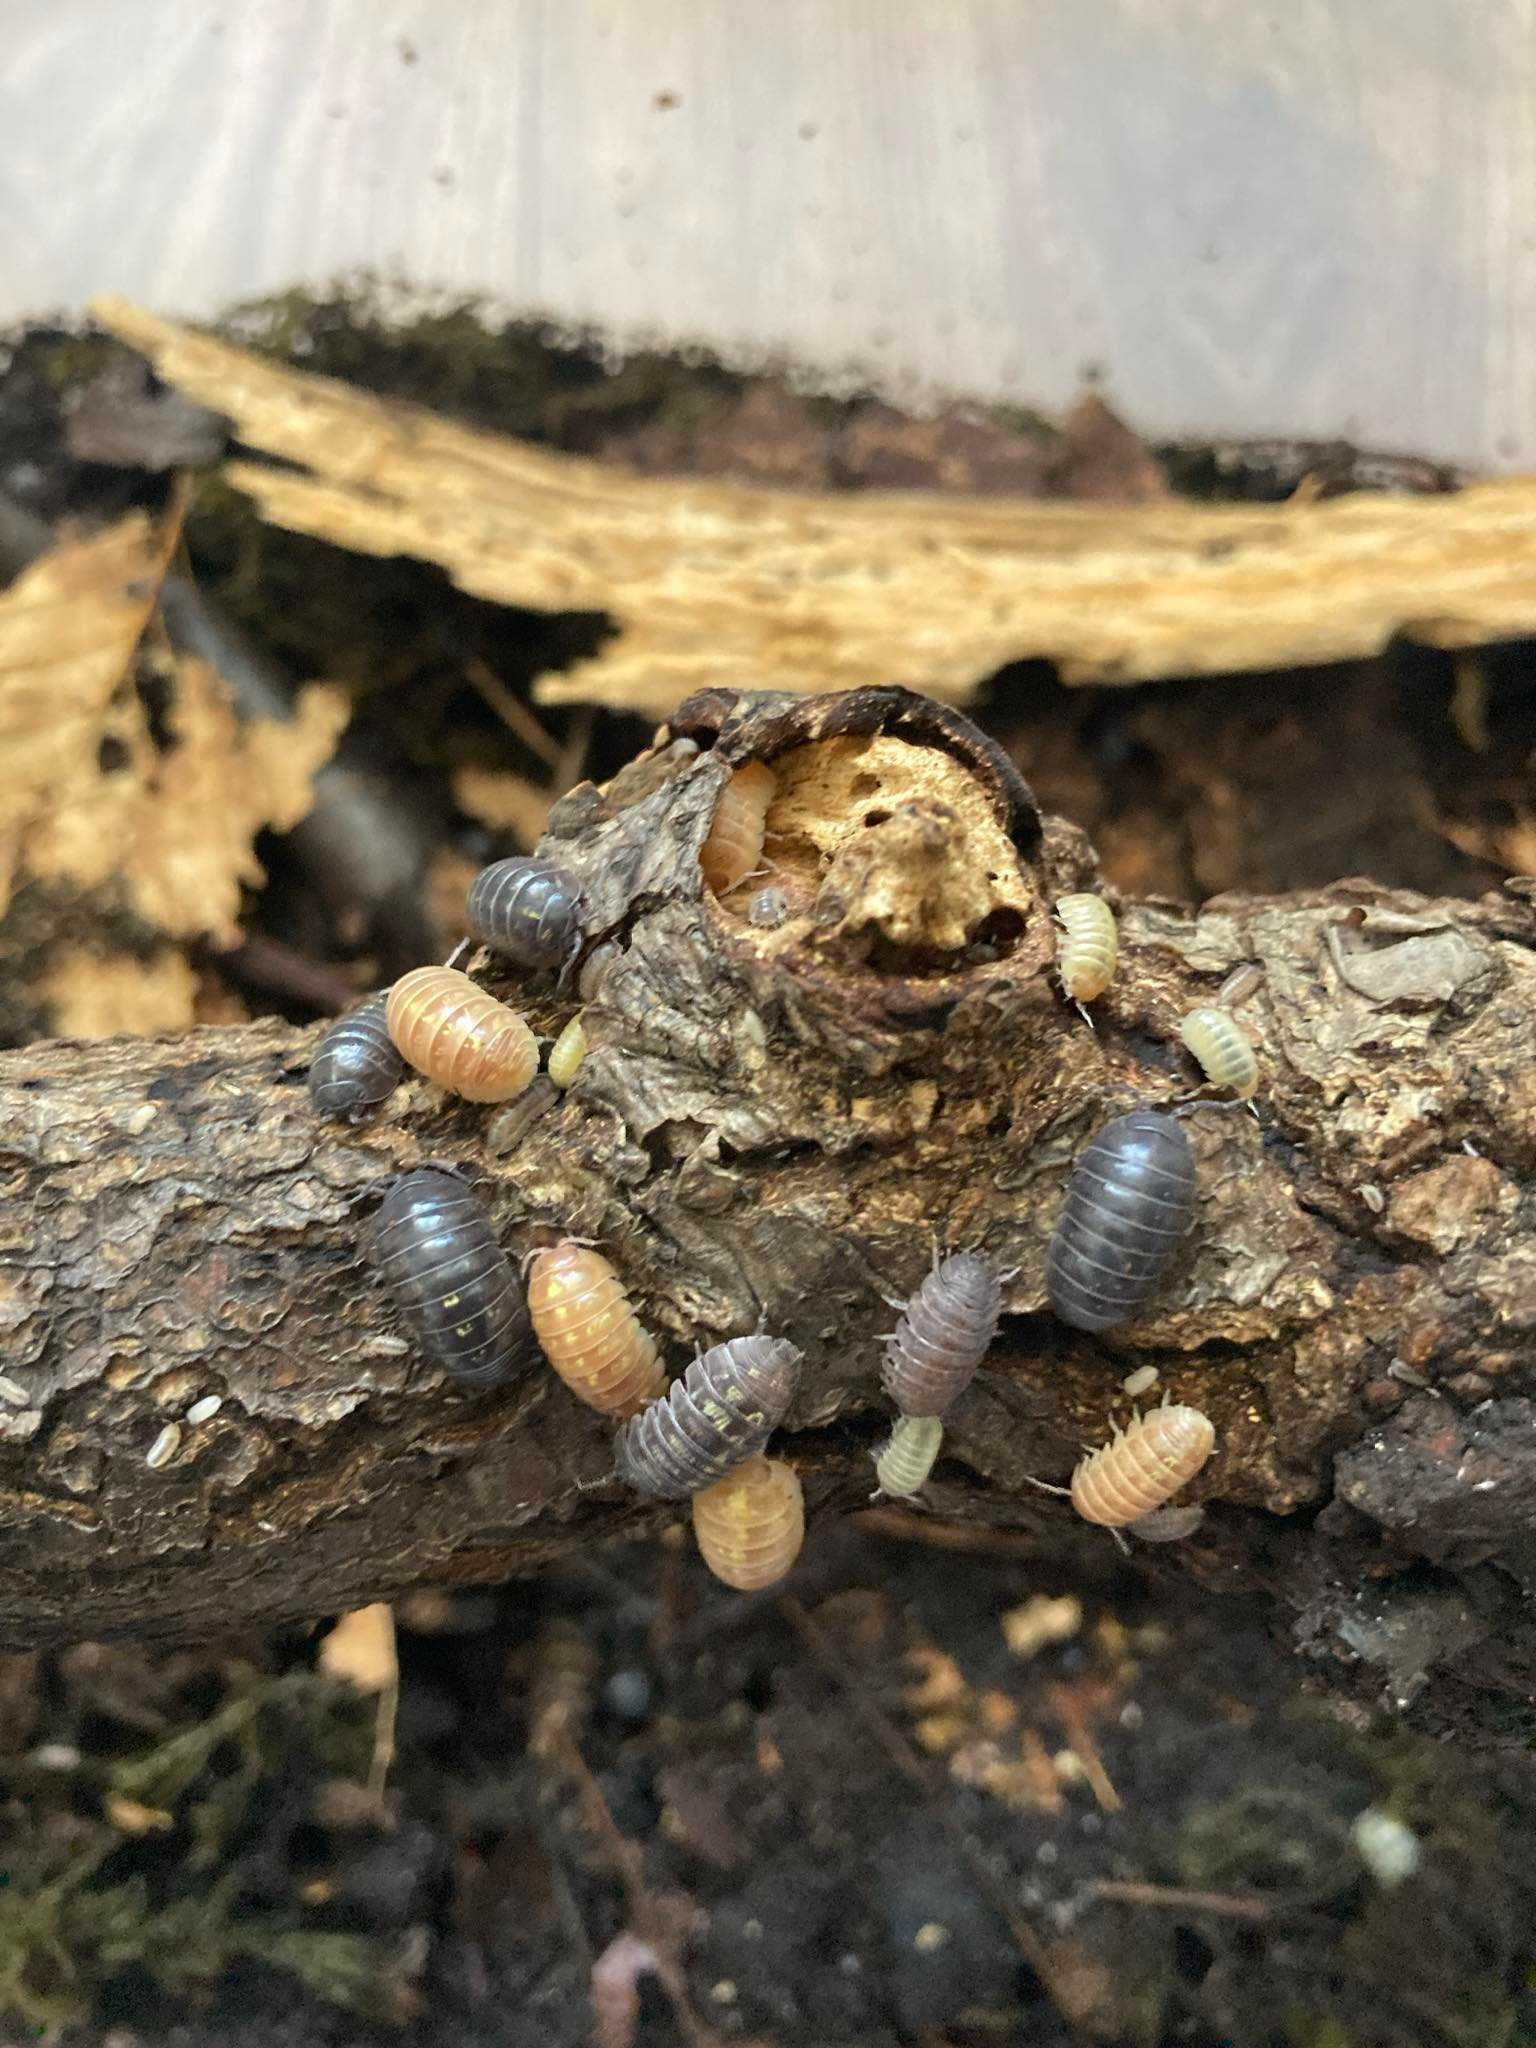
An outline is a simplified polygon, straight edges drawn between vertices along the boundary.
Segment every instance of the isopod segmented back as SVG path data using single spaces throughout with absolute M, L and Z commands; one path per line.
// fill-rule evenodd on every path
M 705 880 L 718 897 L 727 894 L 757 868 L 763 847 L 767 815 L 778 786 L 771 770 L 760 762 L 750 762 L 735 771 L 720 794 L 710 831 L 699 855 Z
M 597 1250 L 566 1241 L 539 1252 L 531 1262 L 528 1277 L 528 1301 L 533 1323 L 550 1364 L 578 1399 L 601 1413 L 627 1418 L 661 1395 L 667 1384 L 654 1342 L 641 1325 L 613 1265 Z
M 758 1456 L 737 1467 L 693 1497 L 692 1518 L 700 1554 L 713 1574 L 735 1590 L 757 1590 L 782 1580 L 797 1559 L 804 1539 L 804 1501 L 798 1476 L 786 1462 Z
M 404 1077 L 406 1064 L 389 1035 L 386 1019 L 387 992 L 381 992 L 340 1017 L 322 1035 L 311 1062 L 307 1081 L 312 1104 L 321 1116 L 359 1124 L 375 1113 Z
M 407 973 L 390 989 L 385 1016 L 392 1041 L 412 1067 L 469 1102 L 488 1103 L 511 1101 L 525 1090 L 539 1069 L 538 1044 L 524 1019 L 459 970 L 448 966 L 425 966 Z
M 1101 898 L 1088 892 L 1065 895 L 1054 903 L 1055 912 L 1063 927 L 1057 958 L 1058 972 L 1066 994 L 1078 1002 L 1089 1002 L 1104 992 L 1113 978 L 1118 958 L 1118 928 L 1111 907 Z
M 474 1192 L 454 1174 L 426 1167 L 408 1172 L 392 1182 L 374 1225 L 374 1254 L 382 1279 L 426 1353 L 455 1378 L 476 1388 L 499 1384 L 535 1352 L 534 1333 L 517 1275 L 497 1240 L 489 1214 Z
M 1254 1046 L 1245 1030 L 1224 1008 L 1203 1005 L 1188 1012 L 1179 1023 L 1179 1035 L 1211 1083 L 1242 1099 L 1252 1097 L 1259 1083 L 1259 1065 Z
M 939 1262 L 912 1296 L 887 1346 L 881 1369 L 882 1382 L 901 1413 L 912 1416 L 941 1416 L 966 1388 L 994 1339 L 1002 1302 L 1001 1282 L 993 1263 L 981 1253 L 956 1253 Z
M 639 1491 L 658 1499 L 682 1499 L 708 1486 L 733 1467 L 761 1452 L 786 1412 L 797 1382 L 804 1355 L 790 1341 L 756 1334 L 723 1341 L 695 1360 L 665 1394 L 636 1416 L 619 1436 L 616 1454 L 620 1475 Z
M 937 1416 L 902 1416 L 897 1419 L 887 1440 L 875 1454 L 876 1474 L 879 1493 L 896 1498 L 909 1498 L 917 1494 L 929 1477 L 942 1445 L 944 1424 Z
M 1111 1442 L 1084 1458 L 1073 1472 L 1070 1489 L 1073 1505 L 1085 1520 L 1107 1527 L 1126 1527 L 1163 1508 L 1203 1467 L 1215 1448 L 1215 1429 L 1204 1412 L 1187 1405 L 1165 1405 L 1137 1418 L 1126 1430 L 1118 1431 Z
M 527 968 L 563 966 L 580 946 L 584 920 L 584 899 L 578 882 L 555 864 L 538 858 L 519 856 L 498 861 L 481 870 L 469 888 L 465 917 L 474 934 L 497 952 Z
M 1149 1297 L 1192 1218 L 1196 1189 L 1194 1158 L 1181 1122 L 1162 1112 L 1137 1110 L 1105 1124 L 1076 1161 L 1046 1260 L 1047 1293 L 1054 1312 L 1071 1326 L 1094 1333 L 1128 1320 Z

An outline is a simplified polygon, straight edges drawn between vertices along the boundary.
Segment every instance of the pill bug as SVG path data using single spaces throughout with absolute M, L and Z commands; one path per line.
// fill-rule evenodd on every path
M 1072 1475 L 1069 1494 L 1080 1517 L 1099 1526 L 1122 1528 L 1165 1506 L 1202 1468 L 1215 1448 L 1215 1429 L 1204 1412 L 1186 1405 L 1164 1405 L 1135 1420 L 1107 1444 L 1083 1458 Z
M 881 1367 L 882 1383 L 902 1414 L 910 1416 L 941 1416 L 966 1388 L 992 1342 L 1001 1308 L 1001 1283 L 994 1265 L 982 1254 L 960 1252 L 937 1263 L 908 1302 L 897 1328 L 889 1337 Z
M 508 1102 L 523 1092 L 539 1070 L 538 1044 L 524 1019 L 452 966 L 429 966 L 412 970 L 391 988 L 385 1010 L 389 1033 L 397 1049 L 414 1068 L 471 1103 Z
M 774 928 L 785 922 L 789 913 L 788 897 L 784 888 L 770 884 L 754 892 L 749 901 L 747 915 L 752 924 L 765 928 Z
M 1074 893 L 1057 899 L 1053 908 L 1064 930 L 1057 952 L 1057 969 L 1066 994 L 1075 1001 L 1085 1004 L 1102 994 L 1113 978 L 1118 956 L 1118 930 L 1113 912 L 1101 897 L 1088 893 Z
M 1196 1187 L 1194 1159 L 1182 1125 L 1169 1114 L 1138 1109 L 1105 1125 L 1077 1159 L 1046 1259 L 1046 1287 L 1051 1307 L 1064 1322 L 1086 1331 L 1103 1331 L 1127 1320 L 1149 1297 L 1192 1217 Z
M 897 1498 L 910 1498 L 918 1492 L 928 1479 L 942 1444 L 943 1424 L 937 1416 L 901 1416 L 895 1422 L 889 1437 L 875 1455 L 878 1493 Z
M 735 771 L 720 794 L 709 833 L 700 853 L 700 864 L 706 881 L 717 896 L 724 896 L 757 868 L 762 851 L 768 812 L 776 791 L 776 778 L 762 763 L 750 762 Z
M 311 1102 L 319 1115 L 356 1124 L 367 1120 L 398 1086 L 407 1068 L 390 1035 L 386 1019 L 387 992 L 380 992 L 334 1021 L 322 1035 L 309 1066 L 308 1084 Z
M 533 1353 L 533 1330 L 515 1270 L 499 1245 L 485 1205 L 457 1175 L 434 1168 L 417 1168 L 398 1177 L 388 1190 L 374 1225 L 373 1255 L 385 1285 L 424 1352 L 454 1378 L 472 1387 L 488 1387 L 506 1380 L 519 1360 Z
M 558 866 L 538 858 L 518 856 L 492 863 L 478 873 L 467 892 L 466 920 L 474 934 L 492 949 L 526 968 L 566 966 L 581 946 L 586 905 L 578 882 Z
M 679 1499 L 701 1491 L 734 1467 L 759 1454 L 789 1407 L 804 1357 L 798 1347 L 784 1339 L 756 1334 L 729 1339 L 701 1355 L 662 1397 L 630 1421 L 617 1442 L 617 1462 L 621 1477 L 641 1492 L 656 1498 Z
M 578 1398 L 601 1413 L 628 1418 L 665 1392 L 666 1382 L 653 1340 L 642 1327 L 613 1266 L 598 1251 L 566 1241 L 537 1253 L 530 1264 L 527 1287 L 529 1310 L 541 1345 L 555 1371 Z
M 1265 970 L 1256 961 L 1241 962 L 1226 977 L 1217 992 L 1216 1003 L 1220 1006 L 1237 1007 L 1256 991 L 1265 979 Z
M 1259 1066 L 1256 1052 L 1246 1032 L 1225 1009 L 1203 1005 L 1188 1012 L 1179 1023 L 1179 1036 L 1210 1082 L 1244 1100 L 1252 1096 L 1259 1083 Z
M 804 1500 L 798 1476 L 786 1462 L 755 1456 L 692 1498 L 692 1520 L 699 1551 L 710 1571 L 727 1585 L 742 1591 L 758 1590 L 784 1578 L 798 1557 L 804 1538 Z
M 1151 1391 L 1158 1384 L 1160 1377 L 1159 1369 L 1148 1363 L 1134 1370 L 1122 1380 L 1122 1389 L 1125 1394 L 1133 1398 L 1137 1398 Z
M 587 1042 L 582 1016 L 579 1012 L 569 1020 L 551 1047 L 546 1064 L 549 1078 L 561 1089 L 568 1087 L 575 1078 L 585 1058 Z
M 1143 1542 L 1157 1544 L 1180 1542 L 1185 1540 L 1199 1529 L 1205 1520 L 1205 1510 L 1199 1505 L 1159 1507 L 1125 1525 L 1126 1533 Z

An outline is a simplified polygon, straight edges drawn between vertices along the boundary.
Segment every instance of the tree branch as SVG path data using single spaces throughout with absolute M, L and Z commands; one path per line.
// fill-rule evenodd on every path
M 593 936 L 618 946 L 587 1007 L 591 1051 L 574 1087 L 532 1117 L 470 1107 L 418 1082 L 361 1133 L 319 1124 L 303 1087 L 311 1035 L 262 1024 L 163 1040 L 39 1044 L 0 1061 L 0 1641 L 14 1646 L 120 1631 L 179 1637 L 353 1606 L 420 1582 L 497 1581 L 571 1547 L 659 1520 L 612 1480 L 608 1430 L 541 1368 L 498 1394 L 467 1396 L 412 1356 L 366 1258 L 367 1221 L 391 1174 L 431 1157 L 474 1171 L 512 1251 L 570 1232 L 602 1243 L 673 1358 L 764 1320 L 805 1348 L 808 1366 L 783 1444 L 805 1474 L 813 1524 L 863 1502 L 886 1414 L 876 1374 L 879 1340 L 941 1241 L 984 1247 L 1015 1274 L 999 1349 L 953 1414 L 932 1497 L 944 1518 L 1031 1530 L 1042 1545 L 1101 1540 L 1037 1490 L 1129 1411 L 1119 1381 L 1142 1363 L 1216 1420 L 1221 1447 L 1192 1492 L 1212 1510 L 1196 1539 L 1155 1555 L 1223 1584 L 1270 1583 L 1338 1650 L 1373 1656 L 1345 1610 L 1428 1557 L 1491 1640 L 1510 1575 L 1522 1576 L 1536 1454 L 1527 1448 L 1536 1302 L 1535 911 L 1517 887 L 1477 902 L 1437 902 L 1356 882 L 1285 898 L 1123 906 L 1121 972 L 1089 1028 L 1053 987 L 1050 899 L 1093 880 L 1092 852 L 1075 828 L 1040 817 L 1008 762 L 955 714 L 893 689 L 808 701 L 707 693 L 604 791 L 583 784 L 556 806 L 544 844 L 589 890 Z M 1199 1091 L 1174 1025 L 1250 960 L 1264 979 L 1238 1012 L 1262 1047 L 1261 1123 L 1211 1108 L 1190 1117 L 1202 1185 L 1196 1226 L 1149 1315 L 1106 1342 L 1078 1337 L 1043 1312 L 1043 1256 L 1070 1160 L 1096 1126 L 1133 1103 L 1183 1101 Z M 729 769 L 769 757 L 780 782 L 766 851 L 791 915 L 767 928 L 704 892 L 696 856 Z M 1358 1474 L 1399 1440 L 1402 1481 L 1434 1492 L 1433 1545 L 1417 1543 L 1411 1498 L 1382 1499 Z M 481 960 L 475 971 L 551 1033 L 577 999 Z M 1462 1440 L 1483 1432 L 1476 1477 L 1454 1480 Z M 1501 1682 L 1528 1683 L 1531 1667 L 1505 1645 Z M 1318 1519 L 1338 1454 L 1352 1481 Z

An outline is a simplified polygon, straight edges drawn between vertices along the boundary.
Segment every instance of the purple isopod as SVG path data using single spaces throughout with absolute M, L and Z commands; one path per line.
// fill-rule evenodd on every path
M 333 1022 L 321 1037 L 310 1065 L 308 1083 L 312 1105 L 321 1116 L 358 1124 L 372 1116 L 403 1079 L 407 1065 L 392 1042 L 386 1025 L 387 990 L 372 997 Z
M 1045 1265 L 1048 1299 L 1057 1316 L 1075 1328 L 1097 1333 L 1126 1321 L 1146 1302 L 1192 1219 L 1196 1190 L 1195 1162 L 1183 1125 L 1169 1114 L 1140 1109 L 1111 1121 L 1097 1133 L 1075 1164 Z
M 788 1408 L 798 1380 L 804 1354 L 790 1341 L 757 1334 L 732 1338 L 703 1353 L 661 1397 L 628 1422 L 618 1439 L 616 1456 L 621 1477 L 640 1492 L 664 1500 L 692 1496 L 761 1451 Z
M 1001 1280 L 990 1259 L 979 1253 L 957 1253 L 938 1262 L 908 1302 L 896 1330 L 890 1335 L 881 1368 L 881 1381 L 902 1414 L 910 1416 L 942 1416 L 965 1389 L 993 1341 L 1002 1304 Z
M 392 1183 L 375 1222 L 374 1255 L 385 1284 L 425 1352 L 454 1378 L 476 1389 L 505 1382 L 518 1362 L 536 1355 L 536 1341 L 522 1289 L 482 1202 L 457 1175 L 428 1167 L 405 1172 Z
M 479 871 L 469 889 L 465 917 L 475 935 L 494 950 L 526 968 L 565 966 L 579 948 L 584 928 L 584 900 L 578 883 L 560 867 L 541 859 L 517 856 L 496 862 Z

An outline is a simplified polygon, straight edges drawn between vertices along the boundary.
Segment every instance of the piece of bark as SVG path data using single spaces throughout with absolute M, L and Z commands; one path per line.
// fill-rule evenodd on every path
M 1040 817 L 1015 770 L 957 715 L 898 690 L 806 701 L 709 692 L 604 790 L 581 784 L 555 807 L 542 849 L 577 874 L 591 901 L 590 937 L 618 946 L 586 1001 L 589 1054 L 574 1086 L 499 1143 L 500 1117 L 411 1083 L 379 1125 L 358 1132 L 317 1122 L 303 1082 L 313 1036 L 261 1023 L 154 1041 L 34 1045 L 0 1064 L 0 1646 L 123 1631 L 182 1637 L 359 1606 L 421 1583 L 496 1581 L 570 1548 L 667 1519 L 612 1481 L 610 1431 L 539 1367 L 494 1394 L 466 1395 L 412 1354 L 367 1258 L 367 1222 L 392 1173 L 432 1157 L 473 1171 L 513 1254 L 567 1232 L 601 1242 L 672 1360 L 761 1322 L 801 1344 L 808 1362 L 780 1447 L 804 1472 L 812 1525 L 864 1503 L 887 1413 L 877 1379 L 880 1340 L 941 1242 L 985 1248 L 1012 1275 L 1000 1344 L 949 1420 L 934 1507 L 947 1519 L 1017 1525 L 1042 1545 L 1098 1540 L 1028 1480 L 1056 1480 L 1128 1410 L 1119 1382 L 1142 1362 L 1217 1422 L 1220 1450 L 1187 1496 L 1209 1509 L 1198 1537 L 1155 1554 L 1227 1585 L 1264 1579 L 1306 1607 L 1327 1573 L 1323 1528 L 1274 1520 L 1327 1499 L 1334 1455 L 1374 1442 L 1395 1363 L 1431 1384 L 1474 1372 L 1512 1400 L 1529 1395 L 1536 1324 L 1536 1061 L 1536 907 L 1515 892 L 1443 904 L 1357 882 L 1284 898 L 1124 906 L 1120 973 L 1089 1028 L 1054 988 L 1051 898 L 1093 880 L 1092 851 L 1075 827 Z M 1197 1222 L 1147 1315 L 1095 1343 L 1043 1313 L 1043 1257 L 1072 1156 L 1108 1116 L 1198 1092 L 1175 1022 L 1245 960 L 1264 971 L 1240 1013 L 1261 1044 L 1261 1121 L 1208 1108 L 1188 1118 L 1201 1176 Z M 723 905 L 703 890 L 697 856 L 727 774 L 767 757 L 779 781 L 765 856 L 791 914 L 771 929 L 745 918 L 755 880 Z M 1411 1516 L 1379 1526 L 1359 1489 L 1341 1550 L 1363 1582 L 1416 1565 Z M 579 999 L 481 960 L 475 971 L 552 1032 Z M 1468 1495 L 1474 1569 L 1525 1532 L 1500 1525 L 1525 1488 Z M 937 818 L 968 879 L 961 923 L 914 850 Z M 1455 1502 L 1437 1471 L 1433 1559 L 1456 1569 Z M 219 1412 L 193 1424 L 187 1411 L 213 1393 Z
M 645 475 L 475 430 L 258 356 L 110 297 L 92 308 L 111 331 L 146 355 L 162 378 L 231 416 L 238 441 L 281 463 L 231 462 L 222 473 L 274 523 L 365 553 L 437 561 L 464 591 L 502 604 L 612 616 L 619 629 L 594 656 L 539 679 L 537 698 L 661 714 L 722 672 L 745 686 L 816 692 L 894 675 L 954 702 L 970 702 L 1000 667 L 1031 656 L 1055 662 L 1065 681 L 1114 683 L 1330 662 L 1379 651 L 1400 634 L 1442 646 L 1472 645 L 1536 631 L 1536 483 L 1517 478 L 1432 497 L 1362 493 L 1321 503 L 1212 505 L 1169 499 L 1136 504 L 1041 503 L 1000 496 L 871 491 L 819 492 Z M 1098 488 L 1125 489 L 1128 451 L 1090 417 L 1082 427 L 1084 465 L 1108 468 Z M 1137 464 L 1141 490 L 1154 492 L 1153 470 Z

